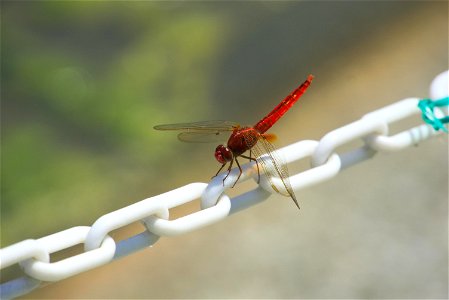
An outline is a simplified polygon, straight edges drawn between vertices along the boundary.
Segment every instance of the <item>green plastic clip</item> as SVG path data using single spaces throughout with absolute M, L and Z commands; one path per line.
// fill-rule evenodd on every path
M 441 99 L 437 100 L 424 99 L 419 101 L 418 107 L 422 112 L 422 118 L 424 122 L 432 126 L 436 131 L 441 130 L 447 133 L 449 133 L 447 129 L 444 124 L 449 123 L 449 116 L 445 116 L 441 118 L 437 118 L 434 113 L 434 107 L 440 107 L 449 106 L 449 96 Z

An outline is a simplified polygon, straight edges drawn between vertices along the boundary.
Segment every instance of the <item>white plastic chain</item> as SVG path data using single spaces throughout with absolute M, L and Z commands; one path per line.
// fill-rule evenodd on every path
M 226 190 L 231 187 L 238 175 L 238 170 L 233 169 L 223 185 L 224 174 L 217 176 L 208 183 L 192 183 L 166 193 L 149 198 L 102 216 L 91 226 L 78 226 L 38 239 L 25 240 L 0 250 L 0 269 L 19 263 L 26 275 L 1 285 L 1 298 L 6 299 L 21 296 L 40 286 L 44 282 L 58 281 L 105 264 L 156 243 L 160 236 L 173 236 L 183 234 L 217 222 L 238 211 L 242 210 L 267 199 L 273 192 L 270 185 L 261 180 L 257 188 L 231 199 L 226 194 Z M 370 158 L 378 151 L 397 151 L 416 144 L 440 133 L 427 124 L 423 124 L 388 137 L 389 124 L 422 112 L 417 107 L 419 98 L 408 98 L 367 114 L 359 120 L 332 131 L 325 135 L 320 141 L 306 140 L 295 143 L 278 150 L 288 163 L 308 157 L 312 160 L 312 168 L 290 176 L 291 187 L 296 191 L 329 179 L 337 175 L 342 169 Z M 141 233 L 118 242 L 114 241 L 107 233 L 137 221 L 142 221 L 147 230 Z M 201 210 L 174 220 L 169 220 L 169 209 L 201 198 Z M 431 86 L 431 99 L 438 99 L 448 96 L 448 71 L 436 77 Z M 82 243 L 84 244 L 84 252 L 53 263 L 50 262 L 50 254 Z M 365 145 L 342 154 L 337 154 L 335 149 L 342 145 L 361 138 Z M 242 166 L 243 172 L 239 182 L 252 178 L 257 179 L 254 162 Z M 436 114 L 443 116 L 441 110 Z

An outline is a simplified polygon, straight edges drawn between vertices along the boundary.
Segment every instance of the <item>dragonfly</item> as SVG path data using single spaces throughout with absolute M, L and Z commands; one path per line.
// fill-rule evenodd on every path
M 222 165 L 214 177 L 218 175 L 229 162 L 227 173 L 223 180 L 223 186 L 230 173 L 234 162 L 235 162 L 239 170 L 239 174 L 232 187 L 237 183 L 242 173 L 242 169 L 238 160 L 239 157 L 254 161 L 257 167 L 258 179 L 258 184 L 260 180 L 260 165 L 271 186 L 277 193 L 291 198 L 299 209 L 299 205 L 290 183 L 287 166 L 284 160 L 277 152 L 273 142 L 277 137 L 273 134 L 266 133 L 299 99 L 303 95 L 310 85 L 314 77 L 313 75 L 309 75 L 305 81 L 287 96 L 268 114 L 259 121 L 253 126 L 242 126 L 235 122 L 219 120 L 213 121 L 205 121 L 186 123 L 167 124 L 154 126 L 154 129 L 159 130 L 181 131 L 178 135 L 179 140 L 185 142 L 205 142 L 224 141 L 226 136 L 229 136 L 226 145 L 221 144 L 216 147 L 214 155 L 216 160 Z M 244 154 L 249 151 L 249 155 Z

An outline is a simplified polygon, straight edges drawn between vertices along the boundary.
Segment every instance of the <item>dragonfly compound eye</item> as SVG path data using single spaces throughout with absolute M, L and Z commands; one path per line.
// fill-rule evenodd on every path
M 214 154 L 216 159 L 219 163 L 224 164 L 233 160 L 233 154 L 231 150 L 223 145 L 220 145 L 216 147 L 215 154 Z

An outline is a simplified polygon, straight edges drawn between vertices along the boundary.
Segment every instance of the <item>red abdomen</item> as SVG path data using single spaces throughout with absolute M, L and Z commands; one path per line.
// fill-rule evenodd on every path
M 289 95 L 276 106 L 270 113 L 257 123 L 254 127 L 259 133 L 264 133 L 276 123 L 297 101 L 304 93 L 311 83 L 313 79 L 313 75 L 309 75 L 306 81 L 298 87 Z

